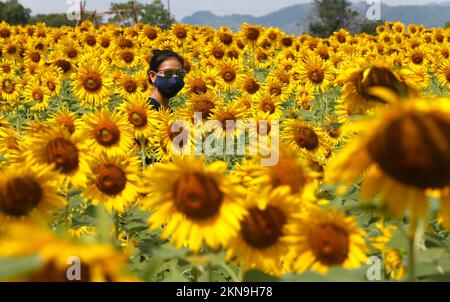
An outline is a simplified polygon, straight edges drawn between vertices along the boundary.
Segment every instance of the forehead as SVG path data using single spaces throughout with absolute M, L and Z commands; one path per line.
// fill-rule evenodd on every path
M 182 66 L 180 62 L 175 58 L 169 58 L 160 64 L 159 68 L 160 70 L 167 69 L 182 69 Z

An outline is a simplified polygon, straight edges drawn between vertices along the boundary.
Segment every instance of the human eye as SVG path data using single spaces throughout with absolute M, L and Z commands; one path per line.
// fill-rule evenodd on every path
M 164 71 L 164 76 L 168 78 L 170 78 L 174 76 L 175 72 L 173 70 L 169 69 Z

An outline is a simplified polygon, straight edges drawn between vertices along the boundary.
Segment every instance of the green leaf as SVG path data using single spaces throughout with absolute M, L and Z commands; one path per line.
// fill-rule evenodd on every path
M 274 282 L 279 281 L 278 278 L 275 277 L 262 272 L 258 270 L 253 269 L 248 271 L 244 274 L 244 281 L 247 282 Z

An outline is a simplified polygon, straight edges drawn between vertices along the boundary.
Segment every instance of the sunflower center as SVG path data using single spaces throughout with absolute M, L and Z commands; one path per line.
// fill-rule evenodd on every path
M 227 82 L 231 82 L 236 78 L 236 74 L 234 70 L 230 68 L 224 68 L 222 71 L 222 78 Z
M 246 31 L 246 35 L 247 39 L 254 41 L 255 41 L 259 38 L 260 34 L 259 30 L 255 28 L 248 28 Z
M 99 124 L 98 124 L 95 130 L 95 138 L 98 143 L 104 146 L 111 146 L 117 143 L 120 139 L 120 131 L 118 127 L 113 123 L 109 121 L 105 121 Z
M 134 58 L 134 54 L 132 52 L 128 51 L 124 52 L 123 52 L 121 56 L 123 60 L 127 63 L 129 63 L 133 62 Z
M 51 82 L 47 82 L 47 87 L 50 91 L 54 91 L 56 90 L 56 86 L 55 83 Z
M 214 109 L 215 106 L 214 103 L 208 100 L 199 100 L 201 101 L 197 101 L 194 105 L 194 112 L 201 112 L 202 118 L 202 119 L 206 119 L 210 116 L 212 109 Z
M 44 96 L 42 91 L 40 89 L 38 90 L 33 91 L 32 96 L 35 101 L 42 101 Z
M 308 127 L 300 127 L 295 131 L 294 135 L 294 139 L 297 145 L 308 150 L 308 151 L 312 151 L 316 149 L 318 147 L 319 143 L 318 138 L 314 130 Z
M 33 52 L 32 54 L 31 52 L 30 58 L 32 61 L 36 63 L 40 61 L 41 59 L 41 57 L 39 53 L 37 52 Z
M 18 217 L 25 216 L 35 209 L 42 200 L 44 195 L 43 189 L 40 185 L 34 178 L 27 176 L 13 178 L 8 181 L 2 189 L 0 203 L 0 210 L 7 215 Z
M 218 47 L 215 47 L 212 51 L 213 56 L 217 59 L 221 59 L 225 54 L 225 52 L 222 48 Z
M 275 105 L 269 100 L 264 100 L 261 106 L 262 110 L 267 113 L 267 112 L 271 112 L 269 113 L 272 114 L 275 112 Z
M 444 73 L 445 75 L 445 77 L 448 83 L 449 82 L 450 84 L 450 66 L 448 67 L 447 67 Z
M 277 243 L 283 234 L 282 229 L 286 222 L 286 217 L 282 210 L 274 206 L 270 205 L 263 210 L 261 210 L 255 207 L 250 209 L 248 215 L 242 223 L 241 228 L 241 233 L 244 240 L 247 244 L 254 248 L 261 249 L 269 248 Z
M 0 30 L 0 37 L 5 38 L 9 38 L 11 34 L 10 30 L 5 28 L 4 28 Z
M 200 79 L 194 79 L 192 82 L 192 91 L 193 93 L 198 95 L 199 94 L 206 93 L 208 89 L 204 80 Z
M 129 113 L 128 119 L 131 124 L 137 128 L 141 128 L 145 126 L 147 123 L 147 117 L 146 115 L 141 113 L 141 112 L 134 111 Z
M 137 91 L 138 86 L 136 82 L 132 80 L 129 80 L 125 81 L 124 85 L 124 89 L 129 93 L 133 93 Z
M 95 37 L 91 36 L 87 36 L 85 40 L 86 44 L 88 44 L 90 46 L 94 46 L 96 45 L 96 41 Z
M 15 83 L 8 79 L 5 79 L 2 84 L 3 91 L 9 94 L 13 93 L 15 89 Z
M 247 93 L 252 94 L 256 93 L 259 89 L 260 88 L 257 82 L 251 78 L 247 78 L 245 81 L 243 86 Z
M 378 134 L 368 146 L 368 151 L 372 158 L 386 174 L 405 184 L 421 188 L 442 188 L 450 184 L 450 124 L 447 117 L 438 112 L 421 113 L 415 112 L 410 112 L 394 120 L 384 129 Z
M 293 194 L 301 192 L 307 181 L 305 173 L 302 167 L 295 162 L 291 159 L 282 159 L 280 158 L 277 164 L 271 168 L 270 173 L 270 178 L 273 189 L 274 188 L 285 185 L 287 185 L 290 187 Z
M 67 52 L 67 56 L 72 59 L 76 57 L 78 54 L 77 50 L 75 49 L 71 49 Z
M 57 60 L 55 64 L 60 68 L 62 69 L 64 73 L 66 73 L 71 70 L 72 66 L 71 63 L 65 60 Z
M 323 82 L 324 78 L 324 72 L 320 68 L 314 67 L 315 68 L 311 68 L 308 72 L 308 76 L 310 80 L 314 83 L 319 84 Z
M 56 165 L 56 169 L 60 171 L 65 174 L 71 173 L 77 169 L 79 165 L 79 152 L 77 148 L 73 143 L 66 139 L 62 138 L 56 138 L 51 140 L 47 143 L 45 151 L 46 159 L 47 163 L 53 163 Z
M 236 117 L 231 113 L 230 112 L 226 112 L 224 113 L 223 113 L 219 120 L 221 121 L 224 130 L 229 129 L 230 129 L 234 128 L 234 125 L 236 121 Z M 228 124 L 227 121 L 230 121 Z
M 226 45 L 230 45 L 233 41 L 233 36 L 227 33 L 221 33 L 220 36 L 220 41 Z
M 187 173 L 180 177 L 175 183 L 173 187 L 173 193 L 175 204 L 179 211 L 181 212 L 191 219 L 204 220 L 215 216 L 219 211 L 223 202 L 224 197 L 223 194 L 215 180 L 209 176 L 194 172 L 192 173 Z
M 98 167 L 96 173 L 97 171 L 96 187 L 102 192 L 108 195 L 116 195 L 121 193 L 124 189 L 127 181 L 126 176 L 123 170 L 116 166 L 112 164 L 103 164 Z
M 102 86 L 102 80 L 101 75 L 94 73 L 89 73 L 84 79 L 82 82 L 83 86 L 87 91 L 94 92 L 98 91 Z
M 12 55 L 16 53 L 17 52 L 17 48 L 15 46 L 11 46 L 7 48 L 7 53 Z
M 26 282 L 66 282 L 68 281 L 67 277 L 67 273 L 66 269 L 62 269 L 57 266 L 52 260 L 46 264 L 41 268 L 26 278 Z M 92 276 L 90 266 L 84 263 L 81 263 L 80 268 L 80 277 L 81 277 L 79 281 L 71 281 L 74 282 L 89 282 Z
M 271 87 L 270 90 L 270 94 L 275 96 L 279 96 L 281 95 L 282 91 L 280 87 Z
M 349 251 L 349 236 L 347 231 L 341 227 L 330 223 L 326 223 L 316 227 L 309 235 L 309 239 L 312 250 L 316 258 L 323 264 L 328 266 L 341 265 L 347 259 Z
M 413 54 L 411 60 L 412 58 L 413 63 L 418 64 L 422 64 L 424 59 L 424 55 L 421 53 L 415 53 Z

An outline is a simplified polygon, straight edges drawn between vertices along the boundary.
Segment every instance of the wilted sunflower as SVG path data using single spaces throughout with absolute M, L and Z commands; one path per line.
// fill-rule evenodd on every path
M 100 60 L 91 55 L 83 57 L 75 75 L 73 76 L 74 80 L 72 84 L 72 90 L 82 106 L 88 108 L 96 108 L 102 106 L 107 103 L 112 91 L 112 80 L 110 77 L 107 66 Z
M 68 108 L 68 106 L 63 106 L 63 107 L 57 110 L 52 114 L 50 120 L 49 118 L 50 123 L 54 123 L 60 127 L 64 128 L 71 134 L 75 133 L 78 117 L 76 112 L 71 112 Z
M 240 262 L 244 271 L 256 268 L 271 274 L 280 275 L 284 273 L 289 269 L 290 265 L 286 263 L 289 250 L 289 244 L 283 239 L 287 236 L 292 235 L 287 227 L 292 221 L 292 217 L 294 213 L 298 213 L 300 209 L 299 201 L 290 194 L 290 190 L 286 187 L 281 187 L 274 190 L 266 190 L 261 194 L 253 194 L 248 197 L 245 204 L 247 212 L 240 224 L 240 231 L 236 237 L 232 239 L 227 248 L 227 259 Z
M 88 115 L 83 115 L 83 120 L 77 128 L 80 136 L 84 138 L 86 144 L 94 153 L 99 154 L 105 151 L 108 155 L 115 156 L 129 153 L 133 143 L 133 129 L 126 117 L 122 112 L 115 111 L 112 113 L 107 109 L 102 109 L 104 110 L 94 112 Z
M 243 191 L 232 176 L 225 174 L 227 167 L 226 163 L 217 161 L 207 166 L 203 158 L 187 157 L 180 158 L 174 157 L 171 163 L 156 165 L 146 170 L 144 180 L 145 186 L 150 194 L 146 201 L 152 213 L 148 221 L 151 229 L 154 230 L 164 225 L 161 237 L 169 239 L 177 248 L 186 247 L 198 253 L 204 241 L 210 248 L 218 248 L 226 245 L 237 233 L 240 227 L 239 223 L 246 211 L 242 206 L 240 201 Z
M 334 210 L 325 210 L 321 208 L 313 206 L 298 214 L 294 214 L 295 222 L 288 226 L 292 235 L 286 238 L 286 242 L 290 243 L 292 248 L 291 256 L 294 270 L 302 273 L 309 269 L 324 274 L 332 267 L 342 267 L 346 269 L 354 269 L 366 262 L 366 257 L 367 250 L 365 240 L 365 232 L 357 226 L 355 218 Z
M 102 153 L 100 156 L 92 157 L 90 163 L 92 174 L 88 175 L 88 182 L 86 188 L 83 192 L 83 196 L 85 196 L 86 200 L 91 200 L 92 204 L 97 205 L 101 204 L 110 212 L 115 211 L 119 213 L 123 213 L 125 209 L 136 201 L 140 191 L 140 168 L 139 161 L 134 157 L 123 156 L 117 157 L 109 157 Z
M 53 170 L 59 174 L 61 178 L 76 187 L 84 187 L 86 180 L 86 174 L 89 170 L 87 159 L 87 154 L 80 136 L 70 134 L 67 130 L 60 126 L 53 128 L 47 128 L 40 130 L 38 135 L 29 136 L 26 144 L 27 148 L 24 154 L 29 162 L 50 166 Z
M 51 172 L 51 167 L 26 163 L 22 163 L 7 167 L 2 172 L 3 177 L 0 180 L 0 224 L 4 223 L 8 220 L 24 220 L 45 221 L 51 218 L 52 211 L 56 211 L 65 205 L 65 200 L 58 194 L 59 188 L 55 173 Z
M 448 99 L 414 99 L 401 102 L 393 100 L 389 109 L 380 113 L 378 117 L 361 123 L 362 133 L 345 149 L 338 156 L 329 167 L 330 179 L 352 183 L 366 172 L 361 189 L 363 200 L 372 200 L 376 194 L 380 192 L 380 206 L 386 206 L 390 213 L 398 217 L 403 215 L 408 208 L 413 223 L 418 218 L 427 218 L 429 205 L 428 196 L 433 191 L 441 194 L 441 208 L 448 225 L 450 197 L 449 191 L 450 177 L 450 122 L 449 118 L 450 106 Z

